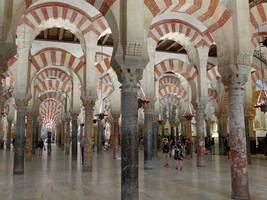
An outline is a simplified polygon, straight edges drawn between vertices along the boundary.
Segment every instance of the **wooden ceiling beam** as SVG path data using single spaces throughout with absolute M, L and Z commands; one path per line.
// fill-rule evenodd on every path
M 169 50 L 177 44 L 178 43 L 174 41 L 170 46 L 165 49 L 167 52 Z
M 64 39 L 63 38 L 65 30 L 62 28 L 60 28 L 59 31 L 59 38 L 58 38 L 60 41 Z

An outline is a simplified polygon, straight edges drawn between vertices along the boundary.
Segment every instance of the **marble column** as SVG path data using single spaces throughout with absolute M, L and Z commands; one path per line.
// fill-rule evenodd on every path
M 71 140 L 70 135 L 70 119 L 67 119 L 66 124 L 65 140 L 65 154 L 68 155 L 70 154 L 70 138 Z
M 227 135 L 227 130 L 228 120 L 228 116 L 222 116 L 222 114 L 220 114 L 220 116 L 218 118 L 218 124 L 219 140 L 219 151 L 220 155 L 225 155 L 226 153 L 226 148 L 224 144 L 224 140 L 226 139 Z
M 245 123 L 244 116 L 244 98 L 243 100 L 244 91 L 243 86 L 247 80 L 246 75 L 238 74 L 231 80 L 231 84 L 229 84 L 229 97 L 230 101 L 229 114 L 229 124 L 230 134 L 229 139 L 230 143 L 231 163 L 232 192 L 232 199 L 245 200 L 249 200 L 249 192 L 248 175 L 246 141 Z
M 250 120 L 248 115 L 246 115 L 245 118 L 245 124 L 246 138 L 247 154 L 247 163 L 250 164 L 251 164 L 251 158 L 250 143 L 250 129 L 253 127 L 250 127 Z
M 175 125 L 171 124 L 171 139 L 173 139 L 174 141 L 175 137 L 175 133 L 174 126 Z
M 153 132 L 153 146 L 152 144 L 153 148 L 153 156 L 156 157 L 157 157 L 158 153 L 157 155 L 158 151 L 158 136 L 159 126 L 157 121 L 155 120 L 157 119 L 155 119 L 152 124 Z
M 72 114 L 72 160 L 77 160 L 77 150 L 78 146 L 77 142 L 78 138 L 77 139 L 78 135 L 78 121 L 77 123 L 78 114 Z
M 144 157 L 144 168 L 145 170 L 149 170 L 153 168 L 152 161 L 152 123 L 154 115 L 153 114 L 153 104 L 152 106 L 150 102 L 149 104 L 144 106 L 145 119 L 144 120 Z
M 113 125 L 114 129 L 113 134 L 113 157 L 114 159 L 118 159 L 119 158 L 118 154 L 119 142 L 119 121 L 120 113 L 114 113 L 112 114 L 113 118 Z
M 139 143 L 138 132 L 138 104 L 137 95 L 138 97 L 137 90 L 137 80 L 135 80 L 135 74 L 131 73 L 132 69 L 128 69 L 128 72 L 123 73 L 122 83 L 121 100 L 122 115 L 122 119 L 121 150 L 121 200 L 139 200 L 139 194 L 138 181 L 139 183 L 138 174 L 138 167 L 139 169 L 138 160 L 138 147 Z
M 197 133 L 197 165 L 198 167 L 202 167 L 205 166 L 205 115 L 204 117 L 205 108 L 204 104 L 200 103 L 197 108 L 196 111 L 196 119 L 197 125 L 196 123 Z
M 103 131 L 103 125 L 102 120 L 99 120 L 97 126 L 98 124 L 97 131 L 97 151 L 98 153 L 102 152 L 103 147 L 102 143 Z
M 65 140 L 65 136 L 66 128 L 66 124 L 63 120 L 62 124 L 62 128 L 61 141 L 61 147 L 64 152 Z
M 185 128 L 186 134 L 186 138 L 192 142 L 192 121 L 190 120 L 186 120 L 186 124 Z
M 15 136 L 16 137 L 15 144 L 14 167 L 13 170 L 14 175 L 15 174 L 24 174 L 24 157 L 25 137 L 25 119 L 26 105 L 25 100 L 22 100 L 16 99 L 17 117 L 16 121 Z
M 85 122 L 84 135 L 85 139 L 84 150 L 84 160 L 83 171 L 86 172 L 92 172 L 93 168 L 93 140 L 92 142 L 93 134 L 93 119 L 94 109 L 95 99 L 91 98 L 93 99 L 88 99 L 84 100 L 85 114 Z
M 9 152 L 11 148 L 11 137 L 12 125 L 12 121 L 10 120 L 8 120 L 8 124 L 7 137 L 7 146 L 6 147 Z
M 31 161 L 32 159 L 32 153 L 33 139 L 32 141 L 33 123 L 32 115 L 31 113 L 27 113 L 27 120 L 26 137 L 26 149 L 25 147 L 26 153 L 26 161 Z
M 32 142 L 32 154 L 35 155 L 35 151 L 37 150 L 38 146 L 38 131 L 39 125 L 38 121 L 33 121 L 33 127 Z

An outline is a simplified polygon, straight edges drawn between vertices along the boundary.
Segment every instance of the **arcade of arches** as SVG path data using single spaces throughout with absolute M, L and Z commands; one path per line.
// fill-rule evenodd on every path
M 266 90 L 267 76 L 267 4 L 264 0 L 76 0 L 0 0 L 0 106 L 1 112 L 0 135 L 0 199 L 43 199 L 38 193 L 55 194 L 48 199 L 67 199 L 76 194 L 73 186 L 64 189 L 65 196 L 56 197 L 64 183 L 74 184 L 74 174 L 78 172 L 84 189 L 81 195 L 70 199 L 120 199 L 124 200 L 173 199 L 213 199 L 262 200 L 267 198 L 267 161 L 263 153 L 267 154 L 267 117 L 265 113 L 267 104 Z M 161 153 L 163 137 L 184 142 L 186 147 L 183 171 L 176 171 L 175 167 L 163 168 L 164 157 Z M 55 182 L 54 190 L 49 187 L 44 191 L 34 184 L 34 177 L 41 181 L 45 178 L 49 182 Z M 46 141 L 47 150 L 41 159 L 38 155 L 38 145 L 42 139 Z M 214 141 L 214 151 L 209 152 L 210 141 Z M 71 166 L 63 175 L 62 166 Z M 72 174 L 70 179 L 63 181 L 68 172 Z M 83 164 L 81 160 L 81 148 L 83 155 Z M 226 155 L 229 149 L 229 161 Z M 115 172 L 117 177 L 111 180 Z M 206 177 L 199 175 L 206 172 Z M 106 191 L 101 194 L 101 187 Z

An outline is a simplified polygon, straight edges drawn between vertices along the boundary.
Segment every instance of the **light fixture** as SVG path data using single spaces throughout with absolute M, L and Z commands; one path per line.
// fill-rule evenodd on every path
M 186 120 L 190 121 L 195 115 L 192 110 L 191 105 L 191 103 L 189 101 L 189 83 L 187 86 L 188 99 L 187 97 L 187 106 L 184 112 L 181 116 L 182 117 L 186 118 Z
M 142 108 L 142 107 L 150 102 L 151 101 L 147 98 L 145 96 L 144 90 L 142 88 L 140 83 L 139 88 L 141 91 L 143 97 L 140 97 L 139 95 L 138 100 L 138 108 Z

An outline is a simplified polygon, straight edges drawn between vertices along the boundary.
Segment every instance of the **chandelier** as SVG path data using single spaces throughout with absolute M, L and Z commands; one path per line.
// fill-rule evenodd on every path
M 150 101 L 147 97 L 146 99 L 144 91 L 141 86 L 140 84 L 140 87 L 139 87 L 142 93 L 142 96 L 144 97 L 140 97 L 139 95 L 138 100 L 138 108 L 142 108 L 142 107 L 150 102 Z
M 191 121 L 192 119 L 195 115 L 195 112 L 194 114 L 191 107 L 191 103 L 189 101 L 189 83 L 187 86 L 188 97 L 187 102 L 187 106 L 184 112 L 181 116 L 182 118 L 183 116 L 186 120 Z
M 107 115 L 104 110 L 104 101 L 102 95 L 102 86 L 103 88 L 102 81 L 103 77 L 101 77 L 100 80 L 101 91 L 100 96 L 100 104 L 99 113 L 95 114 L 96 118 L 97 116 L 99 120 L 103 120 L 106 115 L 107 117 Z

